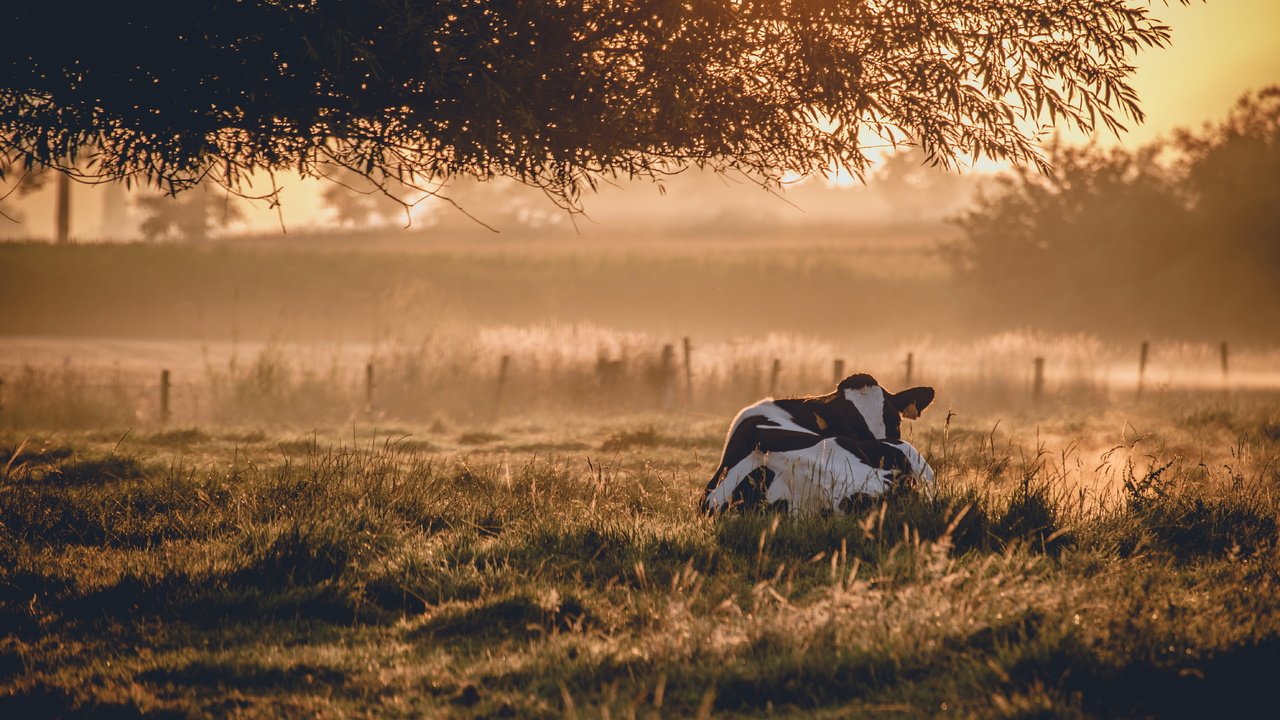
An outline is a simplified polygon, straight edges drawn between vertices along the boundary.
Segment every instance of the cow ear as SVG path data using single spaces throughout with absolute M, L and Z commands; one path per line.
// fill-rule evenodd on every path
M 889 396 L 891 405 L 903 416 L 909 419 L 915 419 L 931 404 L 935 396 L 935 390 L 930 387 L 914 387 Z

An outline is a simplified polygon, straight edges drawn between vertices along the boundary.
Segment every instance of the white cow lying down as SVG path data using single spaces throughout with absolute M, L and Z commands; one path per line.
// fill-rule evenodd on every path
M 830 438 L 804 449 L 768 452 L 757 450 L 732 467 L 705 497 L 703 507 L 706 512 L 720 512 L 739 505 L 776 507 L 794 513 L 811 513 L 827 511 L 846 511 L 862 496 L 880 496 L 897 483 L 917 481 L 932 485 L 934 478 L 933 470 L 916 448 L 904 441 L 875 441 L 900 452 L 905 463 L 896 462 L 887 467 L 869 464 L 867 460 L 842 446 L 841 440 Z
M 732 421 L 720 462 L 706 489 L 700 506 L 704 512 L 715 513 L 731 509 L 784 505 L 792 512 L 846 509 L 858 496 L 881 496 L 895 481 L 917 479 L 931 484 L 934 473 L 919 452 L 901 437 L 901 419 L 914 419 L 932 403 L 935 391 L 928 387 L 916 387 L 896 393 L 886 392 L 871 375 L 860 373 L 844 378 L 833 392 L 819 396 L 764 400 L 742 410 Z

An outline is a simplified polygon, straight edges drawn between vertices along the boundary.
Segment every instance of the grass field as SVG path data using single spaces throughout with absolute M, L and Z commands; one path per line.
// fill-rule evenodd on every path
M 967 316 L 921 240 L 902 251 L 810 238 L 782 253 L 769 241 L 517 243 L 361 249 L 317 238 L 315 245 L 55 247 L 1 244 L 0 347 L 0 717 L 409 717 L 854 716 L 999 718 L 1252 716 L 1267 713 L 1280 652 L 1280 362 L 1275 346 L 1233 337 L 1225 374 L 1217 339 L 1188 343 L 1134 332 L 1039 333 Z M 825 392 L 840 360 L 900 390 L 911 354 L 913 383 L 935 385 L 939 401 L 909 432 L 939 474 L 938 487 L 867 504 L 848 515 L 703 517 L 694 511 L 734 411 L 763 395 Z M 1136 384 L 1140 341 L 1152 341 L 1141 398 Z M 1045 358 L 1044 395 L 1033 399 L 1032 360 Z M 161 416 L 160 370 L 170 371 L 169 418 Z M 904 285 L 898 261 L 924 273 Z
M 716 460 L 728 418 L 661 412 L 512 419 L 495 423 L 336 423 L 311 432 L 285 424 L 170 426 L 132 422 L 76 431 L 8 426 L 0 436 L 0 660 L 0 716 L 359 716 L 562 717 L 642 716 L 1250 717 L 1271 704 L 1270 677 L 1280 660 L 1280 556 L 1276 548 L 1280 479 L 1280 406 L 1273 394 L 1165 393 L 1137 403 L 1100 400 L 949 415 L 941 404 L 911 427 L 940 476 L 936 491 L 892 497 L 845 517 L 698 516 L 694 502 Z
M 899 237 L 846 237 L 833 230 L 833 237 L 790 241 L 776 239 L 553 239 L 523 242 L 494 239 L 464 243 L 426 235 L 386 248 L 375 237 L 278 239 L 205 244 L 110 244 L 58 247 L 41 243 L 0 243 L 0 334 L 202 340 L 246 340 L 343 344 L 419 340 L 424 336 L 471 325 L 525 325 L 543 322 L 586 323 L 630 331 L 663 332 L 720 340 L 742 333 L 761 334 L 780 328 L 809 334 L 844 326 L 864 335 L 870 328 L 857 320 L 857 313 L 894 311 L 915 318 L 956 314 L 947 300 L 950 289 L 931 282 L 943 274 L 942 262 L 930 255 L 924 241 L 908 244 Z M 913 292 L 898 294 L 903 268 L 912 268 Z M 743 297 L 766 293 L 770 300 L 743 307 Z M 765 293 L 773 285 L 791 290 Z

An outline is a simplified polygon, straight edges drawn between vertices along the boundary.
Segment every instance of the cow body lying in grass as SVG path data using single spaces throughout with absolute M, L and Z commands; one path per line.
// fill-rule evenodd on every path
M 893 395 L 883 390 L 872 376 L 858 373 L 841 381 L 835 391 L 823 396 L 781 399 L 766 399 L 741 411 L 731 425 L 720 464 L 707 487 L 701 506 L 704 512 L 713 513 L 735 508 L 774 507 L 795 512 L 846 509 L 861 496 L 878 496 L 904 479 L 915 478 L 931 483 L 934 473 L 919 452 L 901 438 L 901 417 L 915 418 L 934 400 L 933 388 L 917 387 Z

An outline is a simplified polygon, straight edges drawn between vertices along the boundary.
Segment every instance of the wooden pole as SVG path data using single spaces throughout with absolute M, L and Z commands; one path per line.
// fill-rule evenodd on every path
M 781 364 L 779 359 L 775 358 L 772 364 L 769 387 L 769 395 L 772 396 L 776 395 L 779 375 L 781 368 Z
M 1223 341 L 1220 345 L 1220 357 L 1224 391 L 1229 390 L 1229 349 L 1227 341 Z
M 845 375 L 845 363 L 844 359 L 838 359 L 833 360 L 833 382 L 838 385 L 840 381 L 844 379 Z
M 495 415 L 500 413 L 504 390 L 509 370 L 511 359 L 509 355 L 503 355 L 501 359 L 496 389 L 494 411 Z
M 1136 394 L 1138 398 L 1141 398 L 1144 389 L 1145 373 L 1148 362 L 1149 354 L 1149 341 L 1143 341 L 1141 345 L 1140 352 L 1138 375 L 1137 388 Z
M 57 245 L 68 245 L 70 241 L 69 231 L 70 219 L 70 176 L 64 172 L 57 172 L 56 189 L 55 229 Z
M 913 381 L 914 367 L 914 358 L 913 353 L 908 352 L 906 357 L 905 366 L 905 378 L 904 387 L 910 387 Z
M 1038 401 L 1042 399 L 1044 388 L 1044 357 L 1036 357 L 1034 363 L 1033 400 Z
M 691 361 L 691 341 L 689 337 L 683 337 L 684 364 L 686 392 L 686 401 L 692 402 L 693 392 Z
M 170 400 L 171 378 L 169 370 L 165 369 L 161 371 L 160 388 L 160 416 L 161 422 L 166 422 L 171 418 L 170 405 Z
M 366 412 L 372 412 L 374 407 L 374 367 L 371 362 L 366 364 L 365 373 L 365 378 Z

